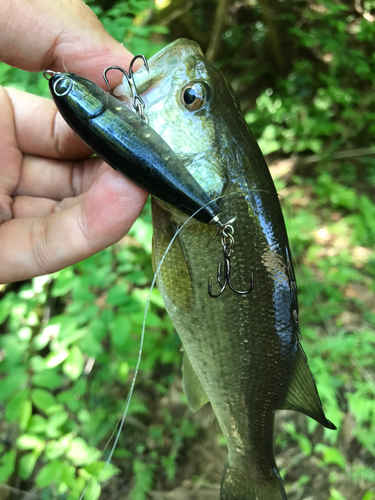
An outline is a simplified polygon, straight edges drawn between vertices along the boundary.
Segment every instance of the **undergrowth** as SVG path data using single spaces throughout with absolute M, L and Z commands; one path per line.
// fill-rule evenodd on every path
M 292 250 L 296 263 L 303 342 L 328 418 L 338 426 L 338 432 L 324 431 L 313 420 L 290 413 L 282 417 L 275 444 L 282 461 L 282 473 L 290 499 L 315 498 L 322 500 L 375 500 L 375 367 L 375 303 L 373 277 L 375 270 L 375 208 L 374 199 L 375 159 L 362 150 L 372 144 L 374 108 L 373 76 L 375 60 L 371 47 L 374 39 L 373 2 L 364 2 L 364 16 L 354 12 L 350 5 L 326 0 L 309 5 L 298 1 L 290 12 L 274 18 L 287 28 L 284 36 L 310 56 L 295 59 L 291 56 L 290 71 L 270 83 L 268 75 L 258 92 L 255 108 L 247 109 L 246 118 L 272 164 L 281 159 L 292 160 L 285 173 L 272 168 L 279 193 L 288 201 L 284 207 Z M 186 448 L 205 432 L 197 419 L 192 419 L 181 391 L 179 342 L 157 290 L 152 291 L 141 369 L 126 424 L 110 466 L 104 468 L 110 447 L 109 439 L 122 412 L 136 362 L 146 297 L 152 276 L 150 243 L 152 230 L 149 206 L 123 242 L 59 273 L 0 288 L 0 401 L 2 409 L 0 451 L 0 480 L 4 491 L 29 491 L 27 499 L 76 500 L 90 480 L 86 499 L 106 498 L 108 491 L 118 490 L 121 498 L 146 500 L 151 490 L 167 490 L 177 486 Z M 95 1 L 90 3 L 109 31 L 135 53 L 143 53 L 148 57 L 164 45 L 167 28 L 153 25 L 153 2 L 115 2 L 109 9 Z M 258 6 L 234 4 L 229 15 L 252 9 L 251 31 L 237 20 L 223 35 L 224 48 L 239 49 L 248 32 L 259 52 L 266 46 L 270 26 L 266 26 Z M 47 96 L 49 88 L 42 76 L 22 72 L 0 63 L 0 83 Z M 256 60 L 234 60 L 222 54 L 221 66 L 231 63 L 245 72 L 236 77 L 236 86 L 242 89 L 263 72 Z M 336 154 L 361 148 L 353 159 Z M 203 5 L 194 3 L 193 8 L 205 15 Z

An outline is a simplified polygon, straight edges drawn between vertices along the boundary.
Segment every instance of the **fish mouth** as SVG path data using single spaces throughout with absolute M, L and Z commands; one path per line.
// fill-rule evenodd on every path
M 208 194 L 212 198 L 216 198 L 223 194 L 223 188 L 229 182 L 225 173 L 227 169 L 214 150 L 213 139 L 215 135 L 215 126 L 209 110 L 215 93 L 210 84 L 210 71 L 206 66 L 202 50 L 197 43 L 186 39 L 179 39 L 163 49 L 148 60 L 148 72 L 146 67 L 142 66 L 133 76 L 136 89 L 144 104 L 146 117 L 150 126 L 159 133 L 184 164 L 188 170 Z M 188 109 L 186 102 L 182 102 L 182 93 L 189 84 L 191 89 L 197 84 L 207 90 L 200 94 L 199 89 L 195 90 L 205 104 L 196 109 Z M 114 93 L 117 98 L 125 103 L 128 107 L 132 108 L 132 92 L 126 76 L 122 85 L 116 88 Z M 179 124 L 179 131 L 167 125 L 172 120 Z M 208 169 L 212 173 L 209 175 L 204 174 Z M 190 125 L 194 118 L 195 126 Z M 223 203 L 221 197 L 217 203 Z

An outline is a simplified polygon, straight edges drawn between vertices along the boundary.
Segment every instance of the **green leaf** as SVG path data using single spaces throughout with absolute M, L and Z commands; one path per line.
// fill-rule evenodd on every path
M 27 430 L 29 434 L 40 433 L 44 433 L 46 428 L 47 422 L 45 418 L 40 415 L 32 415 L 28 425 Z
M 50 416 L 56 414 L 60 414 L 64 412 L 65 410 L 65 409 L 64 405 L 60 403 L 56 403 L 55 405 L 50 406 L 46 412 L 46 414 Z
M 110 478 L 117 474 L 120 474 L 121 470 L 111 464 L 102 461 L 100 462 L 95 462 L 83 468 L 90 476 L 94 476 L 104 482 L 108 481 Z
M 129 372 L 129 364 L 125 361 L 124 361 L 120 363 L 118 367 L 118 377 L 120 381 L 124 382 L 127 380 Z
M 62 386 L 63 382 L 63 378 L 59 375 L 55 369 L 45 369 L 40 372 L 35 374 L 32 378 L 32 381 L 34 385 L 48 389 L 56 389 Z
M 33 341 L 33 345 L 36 350 L 41 350 L 48 345 L 51 340 L 58 337 L 60 329 L 60 324 L 49 324 L 51 325 L 46 325 L 40 333 L 34 337 Z
M 65 411 L 60 411 L 62 412 L 55 413 L 48 419 L 47 424 L 46 433 L 48 437 L 53 438 L 59 437 L 61 435 L 61 431 L 60 429 L 67 421 L 69 416 L 67 412 Z
M 128 316 L 124 315 L 119 315 L 111 322 L 110 326 L 111 338 L 113 343 L 116 348 L 122 348 L 129 344 L 129 342 L 131 327 Z
M 19 474 L 21 478 L 21 479 L 25 480 L 29 479 L 35 468 L 35 465 L 41 453 L 41 451 L 36 449 L 32 451 L 32 452 L 24 454 L 20 459 L 19 466 Z
M 157 288 L 153 288 L 150 298 L 150 302 L 160 308 L 164 309 L 164 302 L 160 292 Z
M 99 339 L 98 341 L 90 330 L 80 342 L 80 347 L 82 350 L 82 352 L 88 356 L 96 359 L 97 358 L 103 353 L 103 348 L 102 343 Z
M 81 350 L 78 346 L 74 346 L 70 349 L 69 354 L 64 363 L 63 368 L 64 373 L 72 380 L 76 380 L 82 374 L 84 366 L 84 357 Z
M 70 496 L 67 498 L 72 498 L 72 500 L 75 500 L 80 497 L 80 495 L 86 484 L 83 478 L 77 475 L 77 471 L 79 475 L 81 470 L 77 470 L 74 466 L 70 464 L 66 461 L 62 462 L 61 482 L 67 485 L 70 491 Z
M 82 402 L 79 397 L 80 395 L 73 388 L 72 390 L 64 391 L 58 394 L 57 399 L 60 403 L 64 403 L 72 412 L 77 412 L 82 406 Z
M 98 481 L 98 480 L 93 477 L 92 476 L 89 483 L 85 494 L 83 498 L 86 500 L 98 500 L 100 497 L 101 491 L 101 487 Z
M 329 500 L 347 500 L 347 498 L 342 495 L 336 488 L 332 487 L 330 489 L 330 495 Z
M 51 407 L 56 404 L 56 401 L 54 396 L 45 390 L 41 389 L 34 389 L 32 392 L 32 396 L 31 396 L 33 403 L 40 411 L 45 412 Z
M 0 401 L 5 401 L 10 395 L 16 391 L 18 391 L 23 388 L 27 384 L 28 376 L 24 367 L 21 368 L 14 368 L 11 374 L 10 374 L 0 381 Z
M 52 317 L 45 329 L 51 329 L 53 332 L 55 328 L 58 333 L 54 332 L 54 337 L 53 341 L 58 343 L 59 346 L 65 348 L 77 339 L 82 337 L 82 333 L 78 331 L 78 325 L 75 317 L 60 314 L 60 315 Z
M 31 417 L 32 413 L 32 403 L 30 399 L 27 399 L 23 404 L 20 411 L 19 418 L 19 426 L 22 431 L 24 431 L 27 427 Z
M 54 460 L 47 464 L 42 468 L 38 474 L 36 479 L 36 483 L 35 483 L 38 488 L 44 488 L 48 486 L 53 483 L 58 484 L 60 480 L 62 468 L 61 470 L 61 462 L 58 460 Z
M 24 434 L 20 436 L 19 436 L 17 440 L 17 445 L 19 449 L 24 450 L 43 450 L 45 444 L 44 440 L 36 436 L 28 434 Z
M 30 389 L 24 389 L 15 394 L 10 400 L 7 405 L 5 413 L 6 418 L 8 422 L 13 422 L 19 418 L 24 403 L 28 398 L 30 394 Z
M 124 283 L 119 285 L 115 285 L 111 287 L 108 293 L 107 299 L 107 303 L 113 306 L 118 306 L 123 304 L 129 301 L 129 297 L 127 293 L 127 288 Z
M 2 335 L 1 340 L 1 347 L 3 350 L 3 356 L 4 354 L 1 365 L 1 370 L 5 372 L 13 373 L 14 369 L 18 367 L 24 363 L 25 357 L 27 357 L 26 351 L 28 347 L 28 340 L 18 338 L 19 330 L 17 330 L 17 333 L 13 334 L 6 335 Z M 25 327 L 21 330 L 25 331 Z
M 375 500 L 375 492 L 373 491 L 367 491 L 363 497 L 362 500 Z
M 45 449 L 45 457 L 49 460 L 53 460 L 58 458 L 65 454 L 66 451 L 70 445 L 72 440 L 72 434 L 68 434 L 63 436 L 58 440 L 50 441 L 47 445 Z
M 315 452 L 323 454 L 323 465 L 335 464 L 345 471 L 346 463 L 345 458 L 337 448 L 327 446 L 323 444 L 317 444 L 315 448 Z
M 154 472 L 153 470 L 154 468 L 153 464 L 147 464 L 136 459 L 133 463 L 133 472 L 135 476 L 135 485 L 132 491 L 130 496 L 131 500 L 146 500 L 148 492 L 152 489 Z
M 87 465 L 99 459 L 100 455 L 100 451 L 96 449 L 91 447 L 81 438 L 75 438 L 72 442 L 66 454 L 67 458 L 69 458 L 74 465 L 78 466 L 82 466 Z
M 54 297 L 60 297 L 64 296 L 73 289 L 76 283 L 79 278 L 74 275 L 72 267 L 60 271 L 53 283 L 53 286 L 50 294 Z
M 107 322 L 102 319 L 96 318 L 90 324 L 90 331 L 95 338 L 99 341 L 103 339 L 106 335 L 108 331 L 108 329 Z
M 0 456 L 0 483 L 6 483 L 9 478 L 14 471 L 15 469 L 16 452 L 15 450 L 11 450 Z
M 47 355 L 45 359 L 46 365 L 48 368 L 52 368 L 57 366 L 61 364 L 65 360 L 67 359 L 69 352 L 65 349 L 57 352 L 52 352 L 48 355 Z

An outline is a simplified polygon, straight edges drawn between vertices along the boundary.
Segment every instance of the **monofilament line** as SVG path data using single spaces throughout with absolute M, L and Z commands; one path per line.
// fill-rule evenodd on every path
M 130 403 L 131 398 L 133 394 L 141 360 L 145 335 L 146 320 L 152 293 L 158 275 L 166 257 L 171 247 L 178 235 L 184 228 L 195 216 L 195 215 L 208 206 L 212 202 L 210 202 L 200 208 L 192 215 L 179 227 L 169 243 L 157 267 L 151 284 L 149 293 L 147 298 L 141 333 L 140 344 L 137 361 L 128 395 L 126 399 L 123 414 L 119 422 L 116 427 L 118 429 L 116 435 L 115 439 L 105 465 L 98 479 L 99 485 L 107 468 L 111 461 L 119 440 L 126 418 Z M 239 190 L 229 194 L 227 193 L 219 196 L 211 201 L 216 201 L 219 199 L 236 195 L 243 194 L 243 191 Z M 79 499 L 79 500 L 83 499 L 91 480 L 90 478 Z M 268 190 L 250 189 L 250 191 L 266 191 Z M 116 430 L 115 428 L 109 441 L 110 442 Z M 105 449 L 103 451 L 104 454 Z
M 147 298 L 141 333 L 140 344 L 136 365 L 130 388 L 128 395 L 126 399 L 124 411 L 118 427 L 116 437 L 104 467 L 98 480 L 100 482 L 108 466 L 111 461 L 119 440 L 126 418 L 130 403 L 131 398 L 133 394 L 136 380 L 140 366 L 145 334 L 146 320 L 150 302 L 152 291 L 155 285 L 157 277 L 160 271 L 162 265 L 168 252 L 181 230 L 185 227 L 188 222 L 194 218 L 197 213 L 211 203 L 207 203 L 204 207 L 202 207 L 189 217 L 176 232 L 169 243 L 157 267 L 151 284 L 149 293 Z M 90 479 L 81 495 L 79 500 L 83 499 L 91 480 Z M 221 195 L 218 199 L 222 197 Z

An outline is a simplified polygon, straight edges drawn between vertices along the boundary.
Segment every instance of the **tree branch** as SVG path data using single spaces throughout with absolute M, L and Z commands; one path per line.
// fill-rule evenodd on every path
M 220 46 L 221 39 L 221 35 L 224 29 L 225 21 L 228 5 L 228 0 L 218 0 L 217 8 L 215 14 L 214 22 L 212 32 L 206 52 L 205 57 L 209 60 L 213 62 L 215 60 L 218 50 Z

